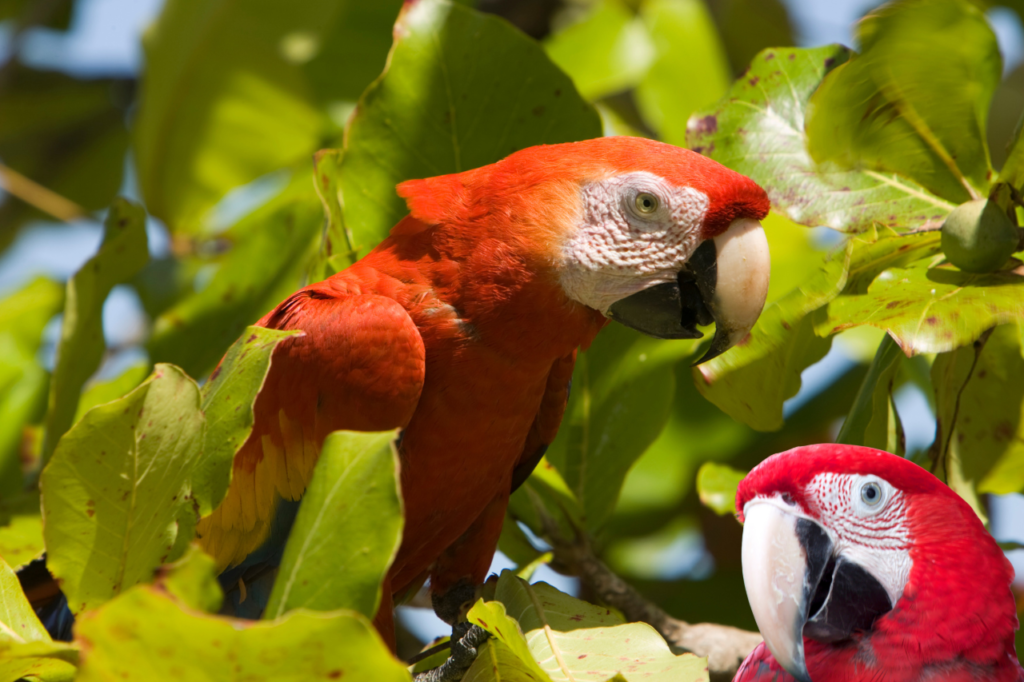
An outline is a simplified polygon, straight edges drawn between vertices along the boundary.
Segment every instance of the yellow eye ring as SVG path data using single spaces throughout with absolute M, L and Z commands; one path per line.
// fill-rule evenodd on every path
M 643 214 L 652 214 L 659 208 L 659 201 L 657 197 L 650 193 L 642 192 L 636 195 L 634 203 L 637 210 Z

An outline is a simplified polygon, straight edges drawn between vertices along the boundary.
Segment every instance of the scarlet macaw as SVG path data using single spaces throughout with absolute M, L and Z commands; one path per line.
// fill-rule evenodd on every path
M 865 447 L 828 444 L 796 448 L 766 459 L 739 484 L 736 506 L 743 524 L 742 566 L 747 595 L 764 641 L 748 656 L 735 677 L 734 682 L 841 681 L 1020 682 L 1024 675 L 1013 645 L 1018 622 L 1010 584 L 1014 576 L 1010 563 L 968 504 L 935 477 L 907 459 Z
M 401 547 L 388 574 L 376 623 L 386 640 L 393 639 L 392 598 L 429 578 L 436 612 L 454 625 L 489 569 L 511 492 L 527 478 L 556 434 L 565 407 L 577 349 L 586 348 L 610 318 L 660 338 L 697 338 L 696 325 L 717 322 L 708 357 L 722 352 L 747 334 L 764 306 L 769 268 L 767 243 L 759 221 L 769 212 L 769 198 L 755 182 L 691 151 L 645 139 L 616 137 L 524 149 L 492 165 L 456 174 L 405 182 L 397 187 L 411 211 L 376 249 L 347 269 L 295 293 L 259 321 L 260 326 L 306 332 L 279 344 L 256 405 L 253 432 L 235 458 L 231 485 L 223 503 L 197 526 L 200 542 L 223 569 L 241 563 L 267 540 L 280 502 L 299 499 L 308 483 L 324 436 L 337 429 L 375 431 L 400 428 L 401 485 L 406 521 Z

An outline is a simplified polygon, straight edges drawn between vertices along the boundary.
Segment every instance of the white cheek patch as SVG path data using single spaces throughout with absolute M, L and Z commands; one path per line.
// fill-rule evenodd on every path
M 858 513 L 855 502 L 864 477 L 824 473 L 814 477 L 806 488 L 807 499 L 815 504 L 822 524 L 831 531 L 836 553 L 845 556 L 869 572 L 885 589 L 894 605 L 899 600 L 907 583 L 912 565 L 910 555 L 911 539 L 906 520 L 906 500 L 902 491 L 894 490 L 884 506 L 876 513 L 869 515 Z
M 603 312 L 616 301 L 656 284 L 673 281 L 699 243 L 701 226 L 709 204 L 708 197 L 697 189 L 674 186 L 652 173 L 636 172 L 616 176 L 584 186 L 581 190 L 581 222 L 563 246 L 564 257 L 561 284 L 570 298 Z M 630 211 L 627 205 L 636 192 L 650 192 L 660 200 L 659 208 L 648 217 Z

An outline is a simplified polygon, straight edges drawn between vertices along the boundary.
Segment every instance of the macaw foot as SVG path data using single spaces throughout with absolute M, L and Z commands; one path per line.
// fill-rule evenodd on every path
M 453 626 L 449 658 L 439 667 L 417 674 L 414 679 L 415 682 L 459 682 L 476 659 L 478 648 L 489 638 L 489 633 L 477 625 L 466 622 L 460 622 Z

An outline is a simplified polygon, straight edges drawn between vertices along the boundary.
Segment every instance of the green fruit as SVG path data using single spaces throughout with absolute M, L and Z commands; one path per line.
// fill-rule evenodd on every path
M 1016 249 L 1019 241 L 1019 233 L 1005 212 L 994 202 L 984 199 L 978 199 L 960 205 L 948 215 L 941 229 L 941 246 L 948 260 L 963 271 L 978 273 L 992 272 L 1002 266 Z

